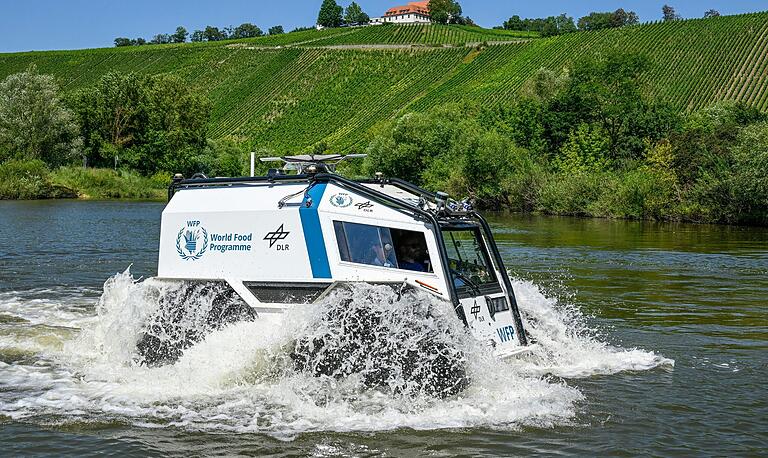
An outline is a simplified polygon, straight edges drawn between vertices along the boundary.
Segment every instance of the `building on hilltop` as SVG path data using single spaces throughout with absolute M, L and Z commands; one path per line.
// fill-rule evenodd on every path
M 384 16 L 370 19 L 372 24 L 396 23 L 399 24 L 418 24 L 431 23 L 431 19 L 429 7 L 429 0 L 411 2 L 404 6 L 398 6 L 388 9 Z

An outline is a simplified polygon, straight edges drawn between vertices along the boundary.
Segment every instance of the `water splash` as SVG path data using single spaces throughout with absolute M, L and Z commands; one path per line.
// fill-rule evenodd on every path
M 625 349 L 613 346 L 601 340 L 595 329 L 589 327 L 579 308 L 569 303 L 561 303 L 553 298 L 546 297 L 534 283 L 526 281 L 515 281 L 513 285 L 524 319 L 526 329 L 537 344 L 529 356 L 511 361 L 516 369 L 526 373 L 540 375 L 549 374 L 569 378 L 579 378 L 597 375 L 607 375 L 625 371 L 640 371 L 658 368 L 674 368 L 674 361 L 649 351 L 638 349 Z
M 159 305 L 158 292 L 165 286 L 153 280 L 136 282 L 127 271 L 108 280 L 95 310 L 82 311 L 83 297 L 58 303 L 62 316 L 76 316 L 77 336 L 63 336 L 55 345 L 38 344 L 33 362 L 16 362 L 0 357 L 0 415 L 50 422 L 119 421 L 146 427 L 176 427 L 194 430 L 266 433 L 285 440 L 307 431 L 374 431 L 401 428 L 427 429 L 472 427 L 517 428 L 524 426 L 548 427 L 571 423 L 585 400 L 579 390 L 548 374 L 569 378 L 672 366 L 674 362 L 644 350 L 614 348 L 595 337 L 576 308 L 545 297 L 532 282 L 514 283 L 528 330 L 539 346 L 527 357 L 506 362 L 497 360 L 480 344 L 466 334 L 450 307 L 425 294 L 410 294 L 397 301 L 397 292 L 385 287 L 362 285 L 332 294 L 319 304 L 292 308 L 279 326 L 264 319 L 234 324 L 212 332 L 205 339 L 185 350 L 177 362 L 163 367 L 146 367 L 136 357 L 136 344 Z M 372 310 L 386 315 L 374 336 L 383 352 L 372 352 L 368 346 L 351 355 L 353 363 L 328 376 L 316 376 L 311 367 L 297 367 L 292 355 L 299 343 L 335 337 L 325 350 L 341 349 L 348 343 L 337 324 L 353 317 L 358 310 Z M 461 362 L 471 383 L 458 393 L 441 400 L 415 378 L 404 376 L 396 364 L 387 365 L 387 352 L 406 354 L 427 338 L 441 343 L 450 358 Z M 28 302 L 29 308 L 17 318 L 47 316 L 36 308 L 45 304 Z M 376 387 L 366 383 L 365 375 L 382 367 L 386 368 Z M 342 320 L 327 320 L 329 307 L 342 304 Z M 420 365 L 435 356 L 427 352 L 418 361 Z M 191 300 L 189 307 L 201 307 L 201 301 Z M 23 337 L 8 345 L 24 345 Z

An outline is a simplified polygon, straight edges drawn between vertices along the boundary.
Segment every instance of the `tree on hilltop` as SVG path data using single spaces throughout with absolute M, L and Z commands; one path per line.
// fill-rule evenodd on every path
M 191 41 L 194 42 L 200 42 L 204 41 L 205 37 L 204 31 L 200 30 L 196 30 L 192 33 L 191 37 Z
M 611 23 L 612 27 L 620 27 L 632 25 L 637 25 L 639 22 L 639 16 L 633 11 L 625 11 L 622 7 L 612 13 L 611 19 Z
M 347 8 L 346 10 L 344 19 L 347 24 L 365 24 L 369 22 L 370 18 L 362 9 L 357 3 L 353 1 Z
M 666 4 L 662 8 L 663 16 L 663 20 L 666 22 L 678 20 L 682 19 L 680 15 L 677 14 L 675 9 L 671 6 Z
M 459 18 L 462 13 L 462 9 L 457 0 L 431 0 L 429 4 L 430 14 L 432 21 L 437 23 L 444 24 L 451 22 L 455 18 Z
M 189 34 L 186 29 L 182 26 L 178 26 L 180 27 L 177 27 L 175 32 L 171 37 L 173 42 L 176 43 L 185 43 Z
M 282 25 L 275 25 L 277 26 L 270 27 L 268 31 L 269 35 L 275 35 L 282 34 L 284 33 L 284 29 Z
M 507 30 L 524 31 L 528 30 L 527 28 L 527 24 L 521 19 L 519 15 L 514 15 L 503 23 L 502 29 Z
M 203 36 L 205 40 L 210 42 L 213 41 L 218 41 L 226 39 L 226 34 L 217 27 L 210 26 L 206 26 L 205 30 L 203 32 Z
M 342 12 L 343 14 L 343 8 L 337 4 L 335 0 L 323 0 L 318 16 L 317 24 L 324 27 L 338 27 L 342 25 L 343 21 Z
M 714 9 L 709 9 L 711 10 L 706 11 L 704 15 L 704 18 L 708 18 L 719 17 L 721 16 L 720 12 Z
M 527 31 L 539 32 L 545 37 L 574 32 L 578 30 L 573 19 L 565 14 L 557 16 L 552 16 L 545 18 L 530 18 L 522 19 L 517 15 L 504 22 L 502 28 L 506 30 Z
M 151 41 L 151 44 L 166 44 L 171 43 L 172 39 L 170 35 L 166 34 L 156 34 Z
M 253 24 L 249 23 L 244 23 L 237 27 L 230 33 L 229 38 L 233 39 L 258 37 L 263 35 L 263 31 L 257 26 Z
M 639 17 L 635 12 L 631 11 L 628 12 L 621 8 L 613 12 L 593 12 L 579 19 L 578 24 L 579 30 L 586 31 L 591 31 L 612 28 L 616 28 L 631 25 L 635 25 L 639 23 Z

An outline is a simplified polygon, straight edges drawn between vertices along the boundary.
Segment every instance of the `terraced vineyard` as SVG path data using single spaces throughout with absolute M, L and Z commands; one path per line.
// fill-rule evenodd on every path
M 532 73 L 542 67 L 558 70 L 585 55 L 603 53 L 611 50 L 642 53 L 651 60 L 651 69 L 645 77 L 646 86 L 657 97 L 672 103 L 682 110 L 694 110 L 721 100 L 741 100 L 768 112 L 768 12 L 736 16 L 652 24 L 595 32 L 585 32 L 509 45 L 490 47 L 476 57 L 470 65 L 463 65 L 431 90 L 429 94 L 413 103 L 412 108 L 421 109 L 446 101 L 473 100 L 486 104 L 506 101 L 516 96 L 519 89 Z
M 522 84 L 541 67 L 560 69 L 582 56 L 614 50 L 646 53 L 654 65 L 646 78 L 648 90 L 682 110 L 693 110 L 723 99 L 741 100 L 768 112 L 768 13 L 636 26 L 599 32 L 579 33 L 545 39 L 523 40 L 478 49 L 471 47 L 421 47 L 406 49 L 337 49 L 322 46 L 378 44 L 458 44 L 476 41 L 467 37 L 475 30 L 452 26 L 388 26 L 303 32 L 236 42 L 67 51 L 0 54 L 0 77 L 23 70 L 34 62 L 40 72 L 54 74 L 66 92 L 94 83 L 102 74 L 113 70 L 151 74 L 177 74 L 206 93 L 214 105 L 209 135 L 239 139 L 280 152 L 294 152 L 323 140 L 342 150 L 362 147 L 376 128 L 406 110 L 421 110 L 450 101 L 469 101 L 487 105 L 510 103 L 517 97 Z M 261 46 L 289 46 L 281 49 L 265 49 Z M 504 33 L 484 31 L 485 36 Z

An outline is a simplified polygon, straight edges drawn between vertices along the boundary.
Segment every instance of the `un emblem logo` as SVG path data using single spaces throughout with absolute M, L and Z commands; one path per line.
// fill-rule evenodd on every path
M 352 198 L 349 194 L 345 193 L 339 193 L 334 195 L 329 199 L 331 204 L 336 207 L 341 208 L 345 208 L 351 206 L 353 202 Z
M 180 257 L 185 260 L 196 260 L 201 258 L 208 248 L 208 234 L 204 227 L 195 227 L 188 224 L 187 227 L 182 227 L 178 234 L 176 242 L 176 250 Z

